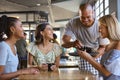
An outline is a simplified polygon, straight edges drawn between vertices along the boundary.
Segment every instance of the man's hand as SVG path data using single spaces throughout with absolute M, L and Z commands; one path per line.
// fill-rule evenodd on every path
M 79 40 L 75 40 L 73 44 L 73 47 L 77 48 L 78 49 L 79 49 L 83 46 L 81 42 Z

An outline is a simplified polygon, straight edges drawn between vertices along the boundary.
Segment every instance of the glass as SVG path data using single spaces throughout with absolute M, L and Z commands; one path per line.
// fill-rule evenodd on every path
M 105 15 L 109 14 L 109 7 L 105 9 Z
M 103 2 L 100 6 L 100 13 L 103 12 Z
M 100 15 L 99 14 L 99 8 L 96 8 L 96 16 Z
M 100 3 L 103 3 L 103 0 L 100 0 Z
M 105 8 L 109 6 L 109 0 L 105 0 Z
M 97 16 L 97 20 L 98 20 L 100 16 Z
M 99 6 L 99 0 L 98 0 L 95 5 L 96 8 L 100 7 Z
M 103 15 L 103 11 L 100 15 L 101 18 Z

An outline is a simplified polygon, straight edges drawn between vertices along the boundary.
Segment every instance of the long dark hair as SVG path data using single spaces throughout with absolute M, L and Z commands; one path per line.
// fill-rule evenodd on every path
M 39 33 L 42 31 L 44 31 L 47 25 L 51 25 L 47 22 L 39 24 L 36 28 L 35 35 L 35 40 L 36 38 L 35 44 L 37 45 L 43 42 L 43 36 Z
M 0 17 L 0 41 L 4 41 L 5 39 L 10 37 L 11 36 L 11 32 L 10 27 L 15 25 L 15 23 L 20 19 L 13 17 L 8 17 L 5 15 L 4 15 Z

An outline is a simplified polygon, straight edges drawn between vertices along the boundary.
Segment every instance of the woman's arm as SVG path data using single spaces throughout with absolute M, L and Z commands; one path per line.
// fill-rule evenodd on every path
M 33 55 L 29 53 L 28 64 L 28 65 L 32 65 L 33 61 Z
M 79 56 L 85 59 L 86 60 L 94 67 L 100 72 L 104 75 L 106 76 L 110 76 L 111 74 L 105 67 L 97 62 L 96 62 L 94 58 L 84 51 L 82 51 L 78 50 L 78 52 Z
M 57 68 L 59 68 L 60 58 L 60 56 L 57 56 L 55 60 L 55 64 Z
M 15 72 L 7 73 L 3 73 L 4 69 L 4 66 L 0 66 L 0 80 L 8 80 L 18 77 L 19 75 L 26 74 L 38 74 L 39 72 L 40 71 L 36 68 L 32 68 L 22 69 Z
M 55 59 L 55 65 L 52 65 L 51 69 L 54 71 L 58 70 L 59 66 L 60 58 L 60 56 L 57 56 Z
M 4 66 L 0 66 L 0 80 L 6 80 L 14 78 L 20 75 L 21 74 L 20 71 L 9 73 L 5 73 L 7 74 L 3 73 L 4 69 Z

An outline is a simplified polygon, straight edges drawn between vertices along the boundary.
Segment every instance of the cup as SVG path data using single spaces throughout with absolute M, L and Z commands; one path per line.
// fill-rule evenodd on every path
M 52 71 L 51 66 L 55 64 L 53 63 L 47 63 L 48 65 L 48 71 Z

